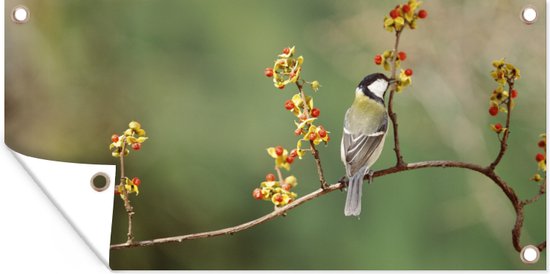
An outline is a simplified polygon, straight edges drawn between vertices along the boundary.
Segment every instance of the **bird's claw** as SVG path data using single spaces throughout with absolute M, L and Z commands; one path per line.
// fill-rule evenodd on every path
M 373 179 L 374 172 L 373 170 L 369 170 L 366 175 L 367 175 L 368 183 L 369 184 L 371 184 Z

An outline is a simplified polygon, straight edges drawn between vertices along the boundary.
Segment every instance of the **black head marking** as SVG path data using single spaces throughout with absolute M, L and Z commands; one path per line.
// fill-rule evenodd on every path
M 376 95 L 368 89 L 368 86 L 375 82 L 376 80 L 383 79 L 389 82 L 390 82 L 389 78 L 385 75 L 381 73 L 375 73 L 368 75 L 359 83 L 358 88 L 360 88 L 365 95 L 366 96 L 370 98 L 383 104 L 384 104 L 384 100 Z
M 387 76 L 381 73 L 374 73 L 369 75 L 368 75 L 359 83 L 358 87 L 364 88 L 364 89 L 374 82 L 379 79 L 383 79 L 389 82 L 390 81 L 388 77 L 387 79 Z

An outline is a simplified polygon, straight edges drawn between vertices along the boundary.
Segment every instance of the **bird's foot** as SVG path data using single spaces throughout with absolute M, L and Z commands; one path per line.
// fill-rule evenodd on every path
M 369 170 L 366 174 L 367 175 L 368 183 L 369 184 L 371 184 L 373 179 L 374 172 L 373 170 Z

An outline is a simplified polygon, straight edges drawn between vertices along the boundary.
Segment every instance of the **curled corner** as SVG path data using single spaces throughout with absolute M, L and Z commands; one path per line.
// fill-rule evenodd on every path
M 109 262 L 109 252 L 114 196 L 114 189 L 116 170 L 116 165 L 83 164 L 54 161 L 36 158 L 24 155 L 10 149 L 13 154 L 40 187 L 97 256 L 108 266 Z M 91 186 L 91 179 L 98 174 L 104 176 L 111 182 L 100 191 Z

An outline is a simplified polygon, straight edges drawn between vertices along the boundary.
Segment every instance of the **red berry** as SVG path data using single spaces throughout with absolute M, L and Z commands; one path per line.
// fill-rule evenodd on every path
M 380 55 L 376 55 L 374 58 L 374 60 L 375 64 L 380 65 L 382 62 L 382 56 Z
M 428 14 L 427 11 L 422 9 L 422 11 L 421 9 L 418 13 L 418 17 L 422 19 L 426 18 Z
M 274 199 L 275 201 L 281 203 L 283 200 L 283 196 L 280 194 L 275 194 Z
M 318 117 L 320 114 L 320 110 L 317 108 L 313 108 L 311 111 L 311 116 L 314 117 Z
M 489 108 L 489 112 L 491 116 L 496 116 L 498 114 L 499 110 L 500 109 L 496 106 L 492 106 Z
M 319 136 L 322 138 L 326 137 L 327 135 L 327 131 L 321 128 L 318 132 Z
M 292 164 L 295 158 L 291 156 L 288 156 L 286 160 L 287 163 Z
M 515 98 L 519 95 L 518 94 L 517 90 L 513 89 L 511 92 L 510 96 L 512 97 L 510 98 Z
M 297 150 L 295 149 L 294 149 L 290 152 L 289 156 L 294 158 L 298 156 Z
M 309 136 L 308 137 L 308 138 L 310 141 L 314 141 L 317 137 L 317 133 L 313 132 L 311 132 Z
M 404 4 L 402 8 L 403 12 L 409 12 L 411 8 L 410 7 L 408 4 Z
M 280 85 L 279 84 L 278 89 L 282 89 L 281 90 L 285 88 L 285 85 Z
M 285 109 L 290 110 L 294 109 L 295 105 L 294 104 L 291 100 L 287 100 L 285 103 Z
M 287 183 L 283 183 L 281 187 L 285 190 L 288 191 L 292 188 L 292 185 L 291 185 Z
M 392 9 L 394 10 L 391 10 L 389 14 L 392 19 L 394 19 L 398 17 L 399 16 L 398 11 L 397 9 Z
M 264 75 L 270 78 L 273 77 L 273 68 L 266 68 L 264 71 Z
M 412 69 L 406 69 L 405 71 L 405 75 L 410 76 L 414 73 L 413 72 Z
M 538 142 L 538 146 L 541 148 L 545 148 L 546 146 L 546 141 L 544 140 L 542 140 Z
M 279 156 L 281 156 L 283 154 L 284 150 L 282 146 L 277 146 L 275 149 L 275 153 Z
M 113 134 L 111 138 L 111 140 L 114 144 L 115 143 L 119 141 L 119 136 L 115 134 Z
M 305 121 L 307 117 L 306 116 L 306 115 L 303 113 L 299 115 L 298 118 L 303 121 L 304 119 Z
M 132 183 L 137 186 L 139 186 L 141 184 L 141 180 L 138 178 L 136 177 L 132 179 Z
M 257 188 L 253 190 L 252 194 L 253 198 L 257 200 L 261 200 L 263 197 L 262 192 L 261 194 L 261 189 Z
M 298 136 L 302 134 L 302 129 L 296 129 L 294 132 L 295 135 Z
M 137 151 L 141 149 L 141 143 L 134 143 L 131 145 L 132 149 Z
M 545 156 L 543 154 L 539 153 L 536 155 L 536 161 L 539 162 L 543 161 L 545 160 Z
M 501 131 L 502 129 L 503 128 L 501 123 L 497 123 L 496 125 L 495 123 L 495 128 L 497 131 Z
M 287 47 L 283 49 L 283 53 L 285 54 L 289 54 L 290 52 L 290 48 Z
M 266 181 L 275 181 L 275 179 L 276 179 L 274 174 L 270 173 L 266 175 Z
M 406 54 L 405 52 L 401 51 L 399 53 L 398 51 L 398 56 L 399 60 L 403 61 L 406 60 L 407 55 Z

